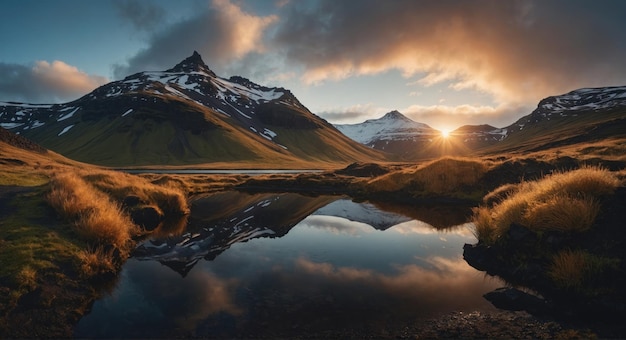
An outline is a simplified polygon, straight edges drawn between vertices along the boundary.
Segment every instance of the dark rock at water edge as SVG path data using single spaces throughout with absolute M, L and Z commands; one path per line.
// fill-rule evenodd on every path
M 140 208 L 134 209 L 131 213 L 131 218 L 135 224 L 140 226 L 147 231 L 151 231 L 157 228 L 164 218 L 163 214 L 156 208 L 152 206 L 146 206 Z

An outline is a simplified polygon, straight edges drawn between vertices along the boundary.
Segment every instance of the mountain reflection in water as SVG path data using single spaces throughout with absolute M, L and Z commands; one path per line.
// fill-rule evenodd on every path
M 300 334 L 322 334 L 327 331 L 340 332 L 347 329 L 377 334 L 388 328 L 455 311 L 494 310 L 481 296 L 502 284 L 498 280 L 485 277 L 462 260 L 462 244 L 476 242 L 466 224 L 440 231 L 430 225 L 400 214 L 384 211 L 369 203 L 359 203 L 337 196 L 310 197 L 297 194 L 248 194 L 225 192 L 194 200 L 187 230 L 164 237 L 168 232 L 160 231 L 161 238 L 146 240 L 136 248 L 134 257 L 125 264 L 116 290 L 109 296 L 95 302 L 92 312 L 81 320 L 74 334 L 79 337 L 177 337 L 184 336 L 217 337 L 293 336 Z

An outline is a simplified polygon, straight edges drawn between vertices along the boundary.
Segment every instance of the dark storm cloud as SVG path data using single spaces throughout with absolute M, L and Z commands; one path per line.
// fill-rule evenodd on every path
M 626 84 L 626 21 L 622 19 L 626 10 L 626 1 L 506 1 L 488 0 L 466 1 L 441 0 L 433 1 L 394 1 L 360 0 L 357 5 L 350 1 L 319 0 L 314 7 L 295 2 L 284 7 L 280 25 L 274 37 L 274 47 L 284 54 L 290 63 L 304 68 L 303 79 L 308 82 L 338 79 L 358 74 L 371 74 L 391 69 L 401 69 L 406 76 L 425 75 L 419 83 L 426 85 L 452 80 L 454 88 L 474 88 L 492 93 L 499 102 L 536 100 L 548 94 L 556 94 L 578 87 Z
M 107 79 L 103 77 L 86 74 L 75 67 L 60 61 L 55 61 L 51 63 L 44 61 L 38 61 L 30 66 L 8 63 L 0 63 L 0 101 L 17 101 L 33 103 L 51 103 L 67 101 L 75 99 L 106 83 Z
M 186 57 L 190 56 L 195 49 L 199 52 L 209 67 L 224 67 L 232 61 L 243 57 L 248 53 L 263 50 L 261 39 L 264 29 L 276 20 L 275 16 L 261 17 L 245 12 L 239 7 L 226 0 L 213 0 L 208 8 L 199 9 L 197 16 L 182 21 L 172 25 L 164 30 L 156 32 L 151 38 L 148 46 L 129 59 L 127 65 L 115 65 L 114 72 L 117 79 L 136 72 L 148 70 L 163 70 L 171 67 Z
M 117 10 L 121 17 L 127 20 L 138 30 L 151 30 L 163 21 L 165 17 L 165 10 L 147 1 L 133 0 L 115 0 L 113 3 L 115 9 Z

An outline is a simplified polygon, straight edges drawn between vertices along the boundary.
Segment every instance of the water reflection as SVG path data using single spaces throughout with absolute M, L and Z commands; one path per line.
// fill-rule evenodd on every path
M 463 243 L 476 241 L 465 225 L 442 232 L 423 222 L 380 210 L 375 205 L 356 203 L 341 197 L 308 197 L 294 194 L 254 195 L 224 193 L 195 201 L 188 230 L 181 235 L 147 241 L 124 267 L 118 288 L 113 294 L 95 303 L 91 314 L 81 320 L 74 334 L 80 337 L 226 337 L 289 336 L 358 330 L 374 335 L 387 328 L 452 311 L 469 311 L 494 309 L 481 296 L 502 284 L 467 266 L 461 255 Z M 178 263 L 186 269 L 182 275 L 179 266 L 170 271 L 173 263 Z

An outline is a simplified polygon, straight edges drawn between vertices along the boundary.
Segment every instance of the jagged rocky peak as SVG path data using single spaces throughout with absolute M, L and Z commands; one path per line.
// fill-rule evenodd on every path
M 396 110 L 394 110 L 385 114 L 381 119 L 390 120 L 410 120 L 409 118 L 403 115 L 403 114 Z
M 204 62 L 200 54 L 196 51 L 194 51 L 193 54 L 182 61 L 172 68 L 165 72 L 182 72 L 186 73 L 197 72 L 201 72 L 213 77 L 216 77 L 216 75 Z

